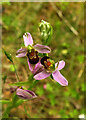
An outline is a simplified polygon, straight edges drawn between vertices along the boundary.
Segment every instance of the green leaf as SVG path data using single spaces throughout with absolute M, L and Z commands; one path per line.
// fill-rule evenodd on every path
M 12 101 L 6 100 L 0 100 L 0 104 L 10 104 L 11 102 Z
M 18 99 L 18 97 L 14 91 L 14 93 L 12 97 L 12 101 L 13 107 L 15 105 Z
M 21 104 L 22 104 L 24 100 L 20 99 L 16 94 L 15 92 L 12 97 L 12 107 L 17 107 Z
M 12 57 L 11 54 L 7 53 L 3 48 L 4 53 L 9 60 L 13 63 Z
M 24 104 L 24 109 L 27 116 L 30 118 L 30 117 L 29 113 L 28 113 L 25 105 Z
M 17 82 L 15 83 L 10 84 L 8 85 L 15 86 L 19 86 L 28 85 L 29 82 Z
M 5 118 L 9 118 L 9 115 L 5 112 L 4 114 L 3 112 L 2 120 Z
M 9 116 L 10 111 L 12 108 L 12 106 L 10 105 L 8 105 L 5 110 L 3 114 L 2 118 L 8 118 Z

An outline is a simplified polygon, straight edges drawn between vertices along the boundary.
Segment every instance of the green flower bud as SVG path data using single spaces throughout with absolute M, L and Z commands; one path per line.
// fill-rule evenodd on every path
M 39 28 L 41 33 L 42 39 L 43 44 L 48 45 L 50 44 L 51 36 L 52 38 L 52 26 L 50 25 L 51 24 L 43 20 L 42 19 L 40 25 L 39 23 Z

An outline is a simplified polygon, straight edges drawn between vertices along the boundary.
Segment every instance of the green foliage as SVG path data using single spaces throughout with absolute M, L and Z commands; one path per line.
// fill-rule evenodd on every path
M 9 53 L 4 50 L 6 49 L 3 49 L 4 53 L 9 60 L 13 63 L 12 57 L 10 53 L 9 55 Z
M 38 95 L 38 96 L 42 96 L 44 93 L 43 87 L 41 85 L 40 88 L 38 86 L 36 92 Z
M 33 74 L 31 74 L 30 76 L 29 74 L 28 81 L 34 80 L 33 79 Z
M 29 113 L 28 113 L 25 105 L 24 104 L 24 109 L 27 116 L 30 118 L 30 117 Z
M 19 86 L 28 85 L 28 81 L 26 82 L 18 82 L 10 84 L 8 85 L 15 86 Z
M 21 99 L 18 99 L 14 105 L 13 103 L 13 106 L 14 108 L 19 106 L 20 105 L 25 101 Z
M 9 104 L 12 103 L 8 100 L 0 100 L 0 104 Z
M 6 112 L 3 114 L 3 118 L 1 119 L 9 118 L 9 116 Z
M 69 7 L 69 2 L 64 2 L 64 0 L 62 0 L 60 4 L 60 6 L 62 10 L 63 11 L 67 10 L 68 5 Z
M 75 117 L 78 117 L 78 112 L 75 108 L 75 110 L 69 113 L 69 115 L 72 119 L 75 115 Z
M 34 80 L 31 85 L 28 89 L 29 90 L 30 90 L 35 87 L 33 86 L 37 86 L 35 85 L 37 84 L 39 80 Z
M 6 26 L 9 26 L 12 21 L 12 17 L 8 16 L 4 16 L 3 18 L 2 16 L 2 21 L 4 22 L 6 27 L 9 28 Z
M 5 110 L 3 114 L 2 118 L 9 118 L 9 113 L 12 108 L 11 104 L 10 106 L 9 104 L 8 106 Z
M 47 83 L 46 88 L 48 91 L 52 92 L 53 90 L 53 86 L 52 88 L 51 84 Z
M 2 5 L 6 5 L 5 4 L 10 6 L 11 4 L 12 3 L 8 0 L 5 0 L 5 2 L 2 2 Z

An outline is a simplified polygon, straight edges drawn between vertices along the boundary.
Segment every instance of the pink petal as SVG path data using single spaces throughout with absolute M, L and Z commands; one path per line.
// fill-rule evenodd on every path
M 19 86 L 12 86 L 10 89 L 11 93 L 15 92 L 18 87 Z
M 48 46 L 37 44 L 33 46 L 35 47 L 34 48 L 40 53 L 50 53 L 51 50 Z
M 24 90 L 19 88 L 16 90 L 16 94 L 22 99 L 31 99 L 36 97 L 35 93 L 29 90 Z
M 33 98 L 37 97 L 35 93 L 33 91 L 29 90 L 24 90 L 27 92 L 32 95 Z
M 60 69 L 64 68 L 65 64 L 65 61 L 61 60 L 60 62 L 59 60 L 58 69 L 58 70 L 62 70 Z
M 38 80 L 44 79 L 50 76 L 51 74 L 52 73 L 45 71 L 47 70 L 43 70 L 43 71 L 39 73 L 34 76 L 35 79 Z
M 60 69 L 64 68 L 65 64 L 65 61 L 62 60 L 56 63 L 55 64 L 55 68 L 59 69 L 57 70 L 62 70 Z
M 23 48 L 19 49 L 16 53 L 16 57 L 25 57 L 26 56 L 27 48 Z
M 27 48 L 19 48 L 21 49 L 17 50 L 16 54 L 26 52 L 27 50 Z
M 24 53 L 19 53 L 19 54 L 15 56 L 17 57 L 25 57 L 26 56 L 26 52 L 22 52 Z
M 57 70 L 53 72 L 52 75 L 55 80 L 60 84 L 63 86 L 67 86 L 68 84 L 68 82 L 62 74 Z
M 33 64 L 30 63 L 28 58 L 27 60 L 30 71 L 33 71 L 34 67 Z
M 28 45 L 32 45 L 33 44 L 33 40 L 31 34 L 27 32 L 27 34 L 26 32 L 24 36 L 23 34 L 24 42 L 24 43 L 27 48 Z

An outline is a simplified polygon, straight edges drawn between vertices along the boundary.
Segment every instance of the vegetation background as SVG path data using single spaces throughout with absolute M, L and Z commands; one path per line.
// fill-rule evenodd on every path
M 2 25 L 3 23 L 2 32 L 2 46 L 7 52 L 11 53 L 20 79 L 20 81 L 26 81 L 28 80 L 31 86 L 31 82 L 28 78 L 31 74 L 30 70 L 29 70 L 26 58 L 15 58 L 16 52 L 24 43 L 23 42 L 23 37 L 22 37 L 25 32 L 30 32 L 34 40 L 34 43 L 38 43 L 40 44 L 42 43 L 39 29 L 38 28 L 39 23 L 42 19 L 48 22 L 52 25 L 53 29 L 53 36 L 51 42 L 49 46 L 52 50 L 50 54 L 51 58 L 55 60 L 56 63 L 59 60 L 63 60 L 67 63 L 65 67 L 61 72 L 67 79 L 69 83 L 68 87 L 64 87 L 53 81 L 49 78 L 42 80 L 32 89 L 38 96 L 36 99 L 30 100 L 21 105 L 17 108 L 12 109 L 10 113 L 11 118 L 12 117 L 25 118 L 31 117 L 32 118 L 78 118 L 79 114 L 84 114 L 84 91 L 86 91 L 84 88 L 84 40 L 83 42 L 84 36 L 84 3 L 65 2 L 57 3 L 42 2 L 36 3 L 17 2 L 15 3 L 12 2 L 2 3 Z M 12 95 L 10 92 L 10 88 L 9 83 L 13 83 L 16 82 L 16 78 L 14 70 L 12 64 L 7 59 L 3 52 L 2 54 L 2 65 L 3 89 L 3 93 L 2 95 L 3 99 L 11 99 Z M 6 108 L 6 105 L 3 105 L 3 112 Z M 59 11 L 61 12 L 63 16 L 60 16 Z M 46 89 L 45 90 L 44 85 L 46 85 Z M 71 28 L 73 27 L 74 29 Z

